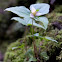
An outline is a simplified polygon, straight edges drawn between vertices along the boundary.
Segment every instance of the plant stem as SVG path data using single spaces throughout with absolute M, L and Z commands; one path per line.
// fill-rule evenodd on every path
M 33 18 L 32 20 L 32 36 L 33 34 Z
M 27 31 L 27 27 L 26 25 L 26 30 L 24 35 L 25 37 L 24 41 L 25 43 L 25 49 L 27 53 L 27 45 L 26 40 L 27 42 L 26 37 L 26 36 L 28 29 Z M 28 62 L 29 59 L 28 56 L 26 56 Z
M 26 38 L 27 30 L 27 26 L 26 25 L 25 37 L 25 45 L 26 51 L 27 53 L 27 49 Z
M 34 49 L 34 53 L 37 60 L 38 58 L 38 53 L 35 41 L 34 42 L 34 37 L 32 37 Z M 33 25 L 33 18 L 32 21 L 32 36 L 33 34 L 33 30 L 34 32 Z M 38 59 L 37 62 L 39 62 Z
M 25 44 L 25 49 L 27 53 L 27 48 L 26 39 L 27 29 L 27 25 L 25 28 L 25 33 L 24 34 L 25 38 L 24 36 L 24 41 L 23 41 Z

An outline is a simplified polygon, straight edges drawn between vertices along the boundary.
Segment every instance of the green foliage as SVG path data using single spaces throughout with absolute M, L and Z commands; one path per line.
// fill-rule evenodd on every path
M 34 58 L 34 54 L 32 50 L 30 48 L 26 53 L 25 55 L 27 55 L 25 56 L 29 58 L 28 62 L 35 61 L 37 61 L 35 57 Z
M 44 36 L 44 37 L 39 35 L 39 33 L 36 33 L 27 37 L 34 37 L 32 36 L 36 37 L 41 38 L 46 41 L 50 40 L 51 41 L 58 42 L 50 37 Z
M 30 12 L 27 8 L 23 6 L 18 6 L 20 7 L 13 7 L 5 9 L 6 11 L 10 11 L 16 14 L 21 17 L 28 17 L 30 13 Z
M 56 57 L 56 60 L 58 60 L 62 61 L 61 58 L 62 60 L 62 51 L 61 49 L 60 55 Z
M 29 26 L 27 25 L 32 25 L 32 19 L 33 21 L 33 25 L 39 27 L 40 27 L 46 30 L 48 25 L 48 19 L 46 17 L 40 18 L 42 17 L 38 18 L 40 22 L 41 21 L 42 22 L 44 26 L 41 25 L 36 23 L 34 19 L 30 18 L 30 14 L 31 6 L 34 6 L 34 5 L 31 5 L 30 8 L 30 10 L 23 6 L 18 6 L 5 9 L 5 11 L 10 11 L 18 15 L 20 17 L 15 17 L 11 19 L 16 20 L 24 25 Z M 40 9 L 39 10 L 38 12 L 42 9 L 42 11 L 45 10 L 45 11 L 41 13 L 46 14 L 49 12 L 49 5 L 44 3 L 45 4 L 41 3 L 43 4 L 35 4 L 35 5 L 35 9 L 36 7 Z M 42 6 L 40 7 L 44 6 L 44 8 L 40 8 L 39 7 Z M 47 9 L 46 11 L 45 9 L 46 7 Z M 38 6 L 38 5 L 39 5 L 40 6 Z M 33 10 L 33 9 L 32 8 L 32 10 Z M 20 18 L 21 17 L 23 18 Z
M 48 60 L 49 58 L 49 57 L 46 52 L 41 52 L 41 58 L 42 56 L 44 60 Z
M 4 62 L 23 62 L 25 57 L 24 55 L 26 52 L 24 48 L 24 45 L 22 48 L 23 43 L 22 45 L 19 41 L 20 41 L 19 39 L 18 41 L 13 43 L 8 47 L 7 52 L 5 55 L 5 57 Z M 21 46 L 21 48 L 19 48 L 15 50 L 16 49 L 12 50 L 13 47 L 18 47 Z M 10 52 L 11 52 L 11 53 L 10 54 Z M 22 53 L 23 53 L 23 54 L 22 55 Z M 7 59 L 8 59 L 8 60 L 7 61 Z
M 47 18 L 45 17 L 36 17 L 35 20 L 38 21 L 42 22 L 44 26 L 44 27 L 46 30 L 49 22 Z
M 31 56 L 28 62 L 34 61 L 35 62 L 37 61 L 36 58 L 35 58 L 32 56 Z
M 46 40 L 48 40 L 56 42 L 58 42 L 50 37 L 45 37 Z
M 22 19 L 18 17 L 14 17 L 11 19 L 16 20 L 22 24 L 27 26 L 32 25 L 32 19 L 30 17 Z M 33 25 L 39 27 L 43 28 L 44 30 L 45 28 L 43 26 L 36 23 L 35 22 L 33 19 Z
M 62 5 L 56 5 L 56 9 L 54 11 L 58 13 L 62 13 Z M 57 6 L 58 6 L 58 7 L 57 8 Z

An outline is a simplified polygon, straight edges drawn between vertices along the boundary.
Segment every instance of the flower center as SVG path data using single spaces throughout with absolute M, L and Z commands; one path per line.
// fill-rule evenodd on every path
M 37 12 L 37 11 L 31 13 L 35 16 Z

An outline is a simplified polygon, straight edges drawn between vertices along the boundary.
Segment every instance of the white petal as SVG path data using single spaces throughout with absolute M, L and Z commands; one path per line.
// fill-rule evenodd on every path
M 30 17 L 33 18 L 34 18 L 34 16 L 31 12 Z
M 50 5 L 45 3 L 40 3 L 42 4 L 37 3 L 39 4 L 32 4 L 30 7 L 31 10 L 32 6 L 37 10 L 38 8 L 40 14 L 41 13 L 43 14 L 41 15 L 47 14 L 49 11 Z
M 41 16 L 43 14 L 38 12 L 37 11 L 36 16 Z
M 47 4 L 45 4 L 38 12 L 42 13 L 42 15 L 49 13 L 49 8 L 51 7 Z
M 30 10 L 31 10 L 32 13 L 36 12 L 36 9 L 32 6 Z

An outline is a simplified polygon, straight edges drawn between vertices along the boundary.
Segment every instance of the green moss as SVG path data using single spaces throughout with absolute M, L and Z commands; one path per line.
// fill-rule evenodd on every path
M 24 57 L 25 51 L 24 47 L 14 50 L 12 50 L 13 47 L 17 47 L 23 45 L 18 41 L 20 40 L 17 41 L 13 43 L 9 46 L 8 47 L 7 51 L 5 55 L 4 62 L 9 62 L 7 61 L 12 62 L 23 62 L 24 61 Z
M 55 8 L 54 12 L 61 13 L 62 13 L 62 5 L 56 5 L 56 10 Z
M 25 45 L 24 45 L 24 42 L 20 43 L 21 40 L 20 39 L 17 41 L 13 43 L 12 43 L 8 47 L 6 54 L 5 54 L 4 62 L 8 62 L 9 61 L 9 62 L 24 62 L 25 59 L 25 53 L 26 53 L 26 50 L 25 50 Z M 61 44 L 59 45 L 57 43 L 54 42 L 51 42 L 51 41 L 46 41 L 44 40 L 43 42 L 42 39 L 38 38 L 33 41 L 35 41 L 37 47 L 40 52 L 43 52 L 46 51 L 47 52 L 48 51 L 49 52 L 49 56 L 52 56 L 55 51 L 55 47 L 59 48 Z M 33 45 L 29 46 L 29 43 L 27 47 L 28 47 L 28 49 L 32 49 L 33 52 Z M 21 46 L 24 45 L 23 47 L 20 48 L 17 48 L 12 50 L 13 47 L 18 47 L 18 46 Z M 43 57 L 40 58 L 43 59 Z M 42 62 L 44 61 L 41 60 Z M 42 42 L 43 44 L 41 44 Z M 28 40 L 25 40 L 28 41 Z M 41 50 L 41 49 L 43 49 Z M 31 39 L 30 39 L 31 40 Z M 41 49 L 40 49 L 41 48 Z M 40 50 L 39 49 L 40 49 Z
M 3 42 L 3 40 L 1 44 L 0 42 L 0 51 L 4 54 L 6 51 L 8 44 L 8 42 L 6 41 Z
M 56 60 L 61 60 L 58 62 L 62 62 L 61 58 L 62 60 L 62 51 L 61 49 L 60 55 L 56 57 Z

